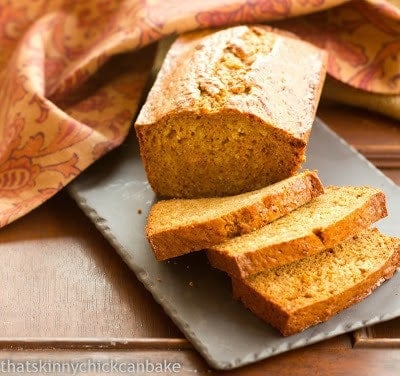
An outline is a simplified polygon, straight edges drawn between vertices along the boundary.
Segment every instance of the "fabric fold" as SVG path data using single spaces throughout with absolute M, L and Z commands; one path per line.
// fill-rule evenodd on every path
M 96 0 L 14 1 L 0 0 L 0 92 L 2 100 L 0 107 L 0 227 L 7 224 L 27 213 L 55 194 L 96 160 L 123 142 L 129 130 L 132 118 L 137 111 L 152 67 L 155 49 L 155 42 L 169 35 L 196 29 L 218 27 L 243 23 L 267 22 L 295 33 L 301 37 L 329 51 L 329 74 L 340 82 L 364 93 L 392 97 L 400 95 L 400 10 L 394 1 L 376 0 L 235 0 L 210 0 L 194 2 L 181 2 L 174 0 Z

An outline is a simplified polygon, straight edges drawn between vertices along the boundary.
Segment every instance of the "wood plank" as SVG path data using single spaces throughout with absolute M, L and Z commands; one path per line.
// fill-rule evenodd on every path
M 336 132 L 363 154 L 373 163 L 380 168 L 400 168 L 400 126 L 399 122 L 393 119 L 376 114 L 366 112 L 366 111 L 340 105 L 330 104 L 322 104 L 318 110 L 318 116 L 324 121 Z
M 127 338 L 84 338 L 80 337 L 74 338 L 52 337 L 0 337 L 0 350 L 11 349 L 51 350 L 58 349 L 66 350 L 75 349 L 80 349 L 84 350 L 93 349 L 111 350 L 120 349 L 144 349 L 148 350 L 161 349 L 173 349 L 177 350 L 188 349 L 193 349 L 192 344 L 185 338 L 153 338 L 149 337 Z
M 400 348 L 400 318 L 398 318 L 384 323 L 380 323 L 370 327 L 362 328 L 358 330 L 353 333 L 354 347 L 361 348 Z
M 292 351 L 232 371 L 215 371 L 208 366 L 197 352 L 188 349 L 179 351 L 173 350 L 160 350 L 144 351 L 140 349 L 133 351 L 118 351 L 112 350 L 94 351 L 90 350 L 86 351 L 68 351 L 48 350 L 44 352 L 23 350 L 19 351 L 0 351 L 0 364 L 7 366 L 7 362 L 37 362 L 41 360 L 54 363 L 88 364 L 90 360 L 92 363 L 109 364 L 113 361 L 119 364 L 126 363 L 143 363 L 147 361 L 152 363 L 163 362 L 177 363 L 180 365 L 178 374 L 187 375 L 215 375 L 246 376 L 277 375 L 282 376 L 305 375 L 324 375 L 337 376 L 341 375 L 354 376 L 358 375 L 369 376 L 398 376 L 400 369 L 400 351 L 388 349 L 384 351 L 378 351 L 374 349 L 328 349 L 314 346 L 304 348 Z M 85 375 L 99 375 L 99 371 L 95 372 L 84 372 Z M 107 372 L 108 375 L 120 375 L 120 372 Z M 171 375 L 173 372 L 157 373 L 163 375 Z M 34 373 L 38 375 L 44 375 L 47 373 Z M 18 373 L 23 376 L 29 373 Z
M 33 337 L 67 337 L 118 338 L 155 337 L 159 338 L 182 337 L 180 332 L 114 250 L 66 193 L 62 192 L 29 215 L 0 230 L 0 251 L 1 263 L 0 284 L 2 288 L 0 295 L 0 335 L 4 338 Z

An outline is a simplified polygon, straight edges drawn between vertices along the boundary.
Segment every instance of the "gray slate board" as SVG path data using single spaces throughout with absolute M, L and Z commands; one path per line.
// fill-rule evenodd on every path
M 316 326 L 296 335 L 284 338 L 274 329 L 260 320 L 248 311 L 238 302 L 232 299 L 229 279 L 222 273 L 210 267 L 204 254 L 196 253 L 165 262 L 156 262 L 144 234 L 144 229 L 147 213 L 155 198 L 146 179 L 133 133 L 122 146 L 99 161 L 69 186 L 69 191 L 80 206 L 164 309 L 211 366 L 220 369 L 229 369 L 245 365 L 286 351 L 313 343 L 368 325 L 400 316 L 400 274 L 398 273 L 364 301 L 344 311 L 327 322 Z M 385 234 L 400 235 L 400 189 L 318 119 L 314 125 L 308 150 L 306 168 L 317 169 L 324 184 L 343 185 L 369 185 L 381 188 L 387 195 L 390 216 L 379 223 L 379 227 Z M 142 214 L 138 214 L 138 209 L 142 209 Z

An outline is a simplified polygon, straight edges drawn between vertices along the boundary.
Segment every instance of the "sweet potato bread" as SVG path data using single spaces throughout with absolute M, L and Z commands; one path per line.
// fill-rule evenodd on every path
M 299 174 L 274 184 L 258 190 L 234 196 L 216 198 L 180 199 L 162 200 L 152 206 L 147 220 L 146 235 L 158 260 L 163 260 L 190 252 L 203 249 L 222 242 L 233 237 L 253 231 L 276 219 L 281 217 L 323 193 L 323 187 L 315 171 L 305 171 Z
M 323 51 L 307 43 L 261 26 L 238 26 L 215 32 L 207 31 L 192 32 L 180 36 L 169 51 L 145 103 L 134 125 L 139 141 L 141 155 L 150 185 L 159 196 L 180 198 L 192 198 L 234 195 L 258 189 L 293 175 L 298 171 L 304 159 L 305 151 L 325 75 L 327 57 Z
M 298 209 L 279 219 L 257 230 L 245 235 L 231 239 L 208 250 L 208 258 L 213 266 L 225 271 L 232 276 L 243 278 L 263 270 L 292 262 L 331 247 L 349 237 L 387 215 L 385 195 L 382 191 L 369 187 L 327 187 L 324 193 Z
M 281 331 L 284 336 L 294 334 L 318 323 L 325 321 L 342 310 L 366 297 L 385 280 L 390 278 L 400 263 L 400 239 L 389 237 L 381 234 L 375 229 L 368 229 L 332 248 L 294 263 L 274 268 L 250 277 L 244 280 L 232 279 L 234 296 L 238 298 L 255 314 Z

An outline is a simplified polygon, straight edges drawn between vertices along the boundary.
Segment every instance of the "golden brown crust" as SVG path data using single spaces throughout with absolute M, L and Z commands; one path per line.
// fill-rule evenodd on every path
M 223 249 L 216 246 L 206 252 L 211 265 L 237 278 L 245 278 L 251 275 L 266 269 L 290 263 L 319 252 L 331 247 L 362 230 L 378 220 L 387 216 L 386 201 L 384 192 L 378 192 L 373 195 L 361 206 L 339 221 L 325 228 L 317 228 L 306 236 L 286 242 L 279 243 L 252 251 L 232 254 Z
M 397 247 L 389 259 L 377 270 L 363 280 L 337 295 L 327 299 L 319 301 L 309 306 L 305 306 L 293 313 L 286 308 L 266 299 L 263 295 L 250 287 L 243 280 L 232 278 L 233 293 L 235 298 L 240 299 L 246 307 L 259 317 L 279 330 L 285 336 L 292 335 L 302 331 L 313 325 L 326 321 L 339 312 L 360 301 L 366 297 L 384 281 L 391 278 L 396 270 L 400 263 L 400 247 Z
M 232 278 L 232 289 L 234 298 L 239 300 L 252 312 L 257 316 L 276 328 L 281 331 L 281 333 L 285 335 L 283 332 L 289 319 L 289 314 L 280 306 L 272 301 L 268 300 L 259 292 L 245 284 L 243 280 L 233 277 Z
M 261 26 L 238 26 L 217 32 L 207 31 L 192 32 L 180 36 L 171 48 L 135 124 L 140 146 L 140 152 L 151 187 L 159 196 L 191 198 L 232 195 L 256 189 L 283 179 L 297 172 L 304 160 L 305 150 L 324 80 L 326 67 L 326 56 L 325 52 L 305 42 Z M 270 157 L 286 147 L 285 156 L 279 159 Z M 189 143 L 191 139 L 194 144 L 203 148 L 197 148 Z M 226 125 L 232 125 L 225 135 Z M 284 64 L 289 61 L 296 61 L 296 64 Z M 158 145 L 162 138 L 167 143 Z M 257 159 L 258 165 L 251 163 Z M 238 164 L 244 168 L 238 170 Z M 244 132 L 239 131 L 242 125 Z
M 146 228 L 146 235 L 158 260 L 164 260 L 194 251 L 204 249 L 213 245 L 221 243 L 227 239 L 253 231 L 276 219 L 285 215 L 323 193 L 323 187 L 315 171 L 305 171 L 305 172 L 279 183 L 280 190 L 273 186 L 264 188 L 265 193 L 246 205 L 238 207 L 232 204 L 230 212 L 221 216 L 211 217 L 201 222 L 193 222 L 178 226 L 163 228 L 158 224 L 159 217 L 164 209 L 164 202 L 162 201 L 154 205 L 150 211 Z M 217 207 L 219 199 L 208 199 L 214 201 Z M 180 200 L 168 201 L 178 205 Z M 249 195 L 254 194 L 250 191 Z
M 281 31 L 260 25 L 232 27 L 218 32 L 211 30 L 202 30 L 183 34 L 175 41 L 167 55 L 153 88 L 135 123 L 136 127 L 155 124 L 161 119 L 174 113 L 188 112 L 212 112 L 211 108 L 204 106 L 202 95 L 199 85 L 207 86 L 206 95 L 212 95 L 213 77 L 214 73 L 209 68 L 214 64 L 222 64 L 219 60 L 230 46 L 225 44 L 227 39 L 231 41 L 232 47 L 237 55 L 248 53 L 241 44 L 240 39 L 250 33 L 259 34 L 258 29 L 271 35 L 271 51 L 252 52 L 255 56 L 265 54 L 259 64 L 252 68 L 254 75 L 250 81 L 254 81 L 258 93 L 253 95 L 255 101 L 238 99 L 234 96 L 226 98 L 221 109 L 234 109 L 240 114 L 251 114 L 261 119 L 267 124 L 272 124 L 298 139 L 307 141 L 305 133 L 310 131 L 325 77 L 327 59 L 325 51 Z M 296 94 L 297 101 L 290 103 L 290 113 L 280 112 L 282 106 L 278 106 L 274 101 L 284 97 L 291 97 L 296 90 L 303 90 Z M 298 75 L 297 80 L 307 84 L 307 89 L 287 84 L 291 88 L 285 87 L 286 79 L 294 79 Z M 297 65 L 291 65 L 290 69 L 296 71 L 285 71 L 285 61 L 296 61 Z M 264 102 L 266 94 L 271 102 L 267 109 Z M 255 58 L 249 53 L 250 63 Z M 311 70 L 314 76 L 308 76 Z M 287 92 L 282 97 L 281 91 Z M 275 115 L 270 111 L 278 111 Z

